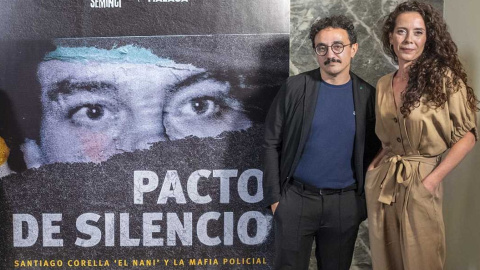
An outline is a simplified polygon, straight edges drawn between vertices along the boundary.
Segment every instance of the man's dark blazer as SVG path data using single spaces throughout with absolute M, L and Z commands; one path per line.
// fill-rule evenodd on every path
M 293 174 L 302 154 L 311 126 L 317 102 L 319 85 L 322 80 L 319 68 L 295 76 L 289 77 L 284 85 L 280 89 L 271 106 L 265 122 L 264 153 L 264 179 L 263 183 L 264 197 L 264 203 L 268 206 L 279 201 L 283 189 Z M 358 188 L 356 192 L 364 201 L 364 177 L 368 166 L 380 148 L 380 142 L 375 134 L 375 88 L 351 72 L 350 73 L 352 80 L 356 127 L 353 158 L 354 170 Z M 361 214 L 362 220 L 366 218 L 366 211 Z

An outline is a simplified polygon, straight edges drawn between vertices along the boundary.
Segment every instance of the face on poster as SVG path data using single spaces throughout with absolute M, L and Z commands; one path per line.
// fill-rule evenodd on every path
M 243 130 L 251 127 L 251 122 L 243 112 L 242 104 L 236 99 L 231 97 L 232 86 L 229 81 L 218 79 L 206 69 L 160 57 L 152 53 L 149 49 L 131 45 L 108 49 L 100 49 L 93 47 L 58 47 L 55 51 L 48 53 L 39 65 L 37 74 L 41 87 L 42 117 L 39 143 L 30 143 L 24 146 L 27 161 L 38 152 L 41 160 L 31 160 L 36 164 L 60 162 L 101 162 L 115 154 L 140 149 L 148 149 L 151 144 L 160 141 L 183 139 L 188 136 L 205 137 L 214 137 L 225 131 Z
M 22 149 L 27 167 L 31 168 L 53 163 L 90 162 L 98 163 L 106 160 L 116 154 L 148 149 L 156 142 L 178 140 L 192 136 L 200 138 L 217 137 L 224 132 L 246 130 L 253 125 L 252 115 L 265 113 L 268 106 L 260 107 L 250 105 L 244 98 L 255 92 L 259 103 L 265 93 L 264 104 L 269 104 L 269 91 L 273 90 L 270 81 L 282 73 L 282 69 L 272 65 L 267 73 L 255 59 L 259 53 L 258 49 L 247 49 L 253 44 L 268 44 L 273 49 L 280 50 L 285 35 L 261 36 L 224 35 L 215 37 L 209 36 L 162 37 L 134 38 L 126 37 L 110 38 L 58 39 L 52 41 L 52 49 L 44 52 L 38 63 L 32 65 L 31 73 L 38 83 L 36 95 L 41 106 L 38 134 L 35 139 L 26 137 Z M 194 49 L 175 44 L 198 44 Z M 281 61 L 281 56 L 266 61 L 273 63 Z M 242 61 L 236 58 L 241 53 Z

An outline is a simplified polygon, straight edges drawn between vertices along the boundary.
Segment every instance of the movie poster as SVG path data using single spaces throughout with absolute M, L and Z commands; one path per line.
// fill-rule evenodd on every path
M 289 21 L 289 1 L 177 0 L 173 1 L 159 0 L 26 0 L 22 1 L 1 1 L 0 22 L 0 68 L 1 134 L 11 151 L 7 166 L 9 174 L 1 178 L 0 209 L 0 269 L 95 269 L 271 269 L 273 252 L 272 215 L 262 204 L 262 153 L 263 121 L 269 106 L 280 85 L 288 75 Z

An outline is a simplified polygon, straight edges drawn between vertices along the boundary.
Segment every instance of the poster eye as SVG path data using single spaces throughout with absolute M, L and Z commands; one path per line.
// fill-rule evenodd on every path
M 219 105 L 215 100 L 209 97 L 201 97 L 199 98 L 195 98 L 193 99 L 186 105 L 185 112 L 189 113 L 191 112 L 197 115 L 209 116 L 216 112 L 218 112 L 220 106 Z
M 82 126 L 95 126 L 101 124 L 107 124 L 105 123 L 108 119 L 112 119 L 114 117 L 114 113 L 111 109 L 104 105 L 100 104 L 82 104 L 84 105 L 77 106 L 69 110 L 68 109 L 67 118 L 74 124 Z
M 97 120 L 98 119 L 104 115 L 104 111 L 102 107 L 100 106 L 95 105 L 91 107 L 88 107 L 88 109 L 86 113 L 87 117 L 88 117 L 93 120 Z

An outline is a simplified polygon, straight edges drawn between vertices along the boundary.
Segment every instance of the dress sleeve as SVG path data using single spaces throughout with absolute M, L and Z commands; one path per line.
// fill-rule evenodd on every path
M 451 129 L 451 145 L 452 145 L 459 141 L 465 135 L 470 131 L 474 134 L 476 140 L 478 140 L 478 131 L 476 125 L 476 116 L 475 112 L 468 107 L 467 96 L 467 91 L 466 87 L 464 83 L 460 81 L 458 87 L 458 91 L 447 91 L 449 112 Z

